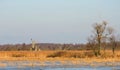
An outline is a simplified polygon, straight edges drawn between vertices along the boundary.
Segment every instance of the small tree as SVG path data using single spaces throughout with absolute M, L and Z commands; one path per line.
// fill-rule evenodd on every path
M 64 44 L 60 46 L 59 45 L 59 50 L 70 50 L 71 48 L 72 47 L 68 44 Z
M 88 37 L 87 41 L 88 39 L 87 47 L 93 50 L 93 52 L 95 55 L 96 57 L 97 55 L 97 50 L 96 52 L 97 48 L 96 45 L 96 41 L 94 37 L 92 36 Z
M 113 55 L 115 53 L 115 49 L 117 45 L 117 40 L 115 36 L 116 35 L 112 35 L 110 38 L 110 42 L 112 45 L 112 49 Z
M 104 53 L 105 54 L 107 43 L 107 38 L 103 38 L 102 41 L 102 45 Z

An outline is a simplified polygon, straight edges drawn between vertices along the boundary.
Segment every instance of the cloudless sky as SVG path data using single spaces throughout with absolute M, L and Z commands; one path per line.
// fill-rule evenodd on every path
M 92 25 L 97 22 L 101 22 L 104 20 L 108 22 L 110 26 L 114 27 L 115 28 L 117 33 L 120 33 L 120 0 L 0 0 L 0 44 L 8 44 L 23 43 L 28 43 L 32 42 L 30 40 L 31 38 L 38 42 L 43 43 L 86 43 L 87 37 L 92 34 Z

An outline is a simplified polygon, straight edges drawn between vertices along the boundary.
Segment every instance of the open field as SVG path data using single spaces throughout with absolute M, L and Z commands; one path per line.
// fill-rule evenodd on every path
M 32 61 L 76 61 L 81 60 L 87 62 L 95 62 L 93 61 L 98 62 L 111 62 L 115 61 L 116 62 L 120 61 L 120 51 L 116 51 L 114 55 L 113 56 L 112 51 L 108 50 L 104 53 L 102 50 L 101 55 L 101 56 L 98 57 L 94 56 L 94 55 L 92 51 L 0 51 L 0 60 L 2 61 L 6 60 L 10 61 L 8 60 L 12 61 L 16 61 L 20 60 L 25 61 L 23 60 Z

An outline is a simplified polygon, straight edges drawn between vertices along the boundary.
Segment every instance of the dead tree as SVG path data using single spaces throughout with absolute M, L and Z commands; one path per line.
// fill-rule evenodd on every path
M 41 50 L 37 47 L 36 42 L 31 39 L 32 43 L 32 47 L 29 49 L 32 51 L 37 51 Z

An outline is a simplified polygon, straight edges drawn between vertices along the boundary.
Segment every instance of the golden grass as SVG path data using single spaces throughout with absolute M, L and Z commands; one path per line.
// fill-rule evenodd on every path
M 31 61 L 60 61 L 64 63 L 64 61 L 70 61 L 72 62 L 73 60 L 73 63 L 78 63 L 75 61 L 90 62 L 88 63 L 93 62 L 116 62 L 120 61 L 120 51 L 115 51 L 115 54 L 113 55 L 111 50 L 107 50 L 105 53 L 105 55 L 103 51 L 101 51 L 101 55 L 100 57 L 96 57 L 92 51 L 87 51 L 83 50 L 85 51 L 0 51 L 0 58 L 1 62 L 2 60 L 17 61 L 19 60 L 24 61 L 22 60 Z

